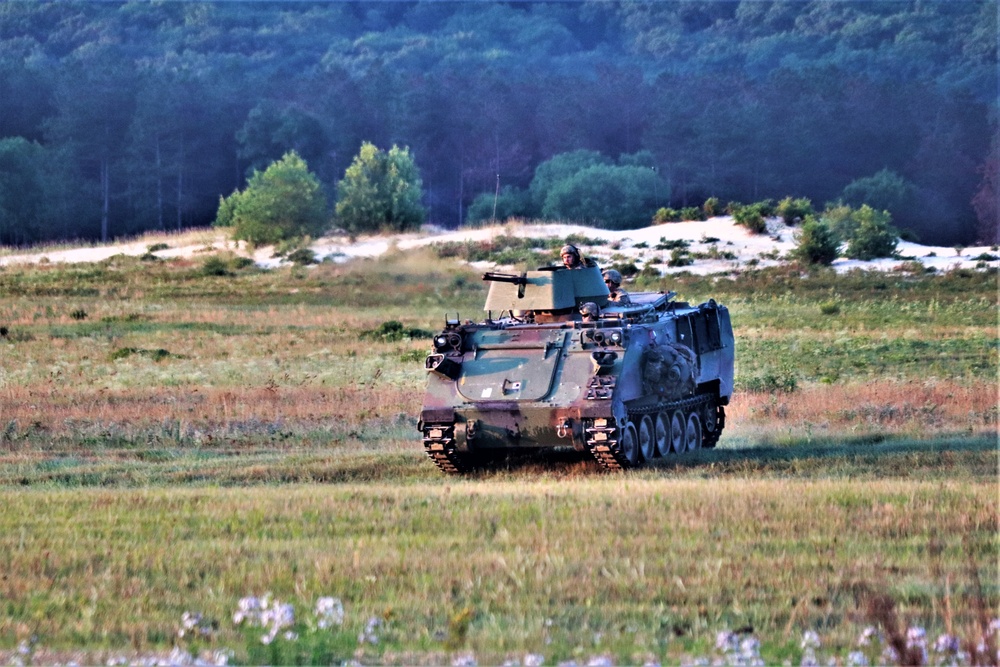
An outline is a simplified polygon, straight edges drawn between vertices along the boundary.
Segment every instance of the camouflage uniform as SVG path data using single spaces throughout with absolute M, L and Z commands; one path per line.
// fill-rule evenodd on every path
M 622 280 L 621 273 L 613 269 L 608 269 L 603 272 L 604 279 L 609 291 L 609 300 L 620 305 L 627 305 L 631 303 L 628 293 L 619 286 Z

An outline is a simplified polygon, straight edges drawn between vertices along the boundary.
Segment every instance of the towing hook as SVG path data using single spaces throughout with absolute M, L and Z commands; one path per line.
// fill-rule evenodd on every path
M 563 421 L 563 422 L 557 425 L 556 434 L 561 439 L 566 437 L 570 429 L 570 425 L 567 419 Z

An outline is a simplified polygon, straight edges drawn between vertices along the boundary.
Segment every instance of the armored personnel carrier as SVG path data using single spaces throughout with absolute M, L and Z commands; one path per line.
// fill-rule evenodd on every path
M 712 300 L 696 306 L 676 301 L 674 292 L 631 293 L 628 305 L 611 302 L 599 267 L 576 269 L 546 267 L 518 274 L 486 273 L 482 278 L 490 283 L 483 322 L 447 319 L 444 329 L 433 338 L 433 351 L 425 361 L 428 379 L 419 425 L 427 454 L 444 473 L 464 473 L 513 449 L 571 448 L 589 453 L 604 467 L 613 471 L 636 467 L 658 456 L 716 446 L 725 425 L 725 409 L 733 392 L 734 340 L 728 309 Z

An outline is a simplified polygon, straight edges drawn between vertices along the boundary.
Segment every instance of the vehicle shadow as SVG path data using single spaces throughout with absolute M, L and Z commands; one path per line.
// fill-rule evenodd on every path
M 927 439 L 878 434 L 835 439 L 792 440 L 778 445 L 760 445 L 737 448 L 720 447 L 655 458 L 636 469 L 637 474 L 658 473 L 703 476 L 743 476 L 751 474 L 815 477 L 844 476 L 907 477 L 926 474 L 930 469 L 947 473 L 951 468 L 960 469 L 963 475 L 993 477 L 995 473 L 996 434 L 972 434 L 964 433 Z M 487 474 L 501 472 L 566 476 L 610 473 L 587 453 L 568 449 L 510 453 L 484 459 L 476 467 L 472 474 Z

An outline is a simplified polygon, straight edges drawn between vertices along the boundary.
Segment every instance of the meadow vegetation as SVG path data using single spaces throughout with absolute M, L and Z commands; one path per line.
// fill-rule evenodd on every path
M 844 663 L 869 625 L 891 637 L 889 617 L 973 644 L 986 636 L 997 606 L 997 276 L 988 272 L 836 274 L 827 269 L 786 267 L 710 277 L 637 275 L 630 289 L 676 290 L 686 302 L 715 298 L 730 307 L 737 336 L 737 390 L 719 448 L 615 476 L 572 453 L 522 457 L 464 479 L 444 478 L 424 456 L 416 429 L 429 335 L 451 317 L 479 319 L 485 290 L 479 273 L 452 258 L 485 252 L 479 245 L 394 253 L 379 259 L 265 270 L 228 263 L 224 273 L 206 272 L 205 258 L 146 261 L 120 256 L 95 264 L 0 267 L 0 551 L 7 562 L 0 583 L 0 663 L 28 641 L 36 660 L 92 662 L 185 650 L 227 650 L 231 662 L 441 663 L 473 658 L 481 663 L 587 661 L 598 655 L 618 665 L 718 655 L 717 635 L 724 630 L 761 638 L 760 655 L 770 664 L 805 659 L 804 631 L 819 633 L 826 653 Z M 286 638 L 232 622 L 242 598 L 269 593 L 299 610 Z M 303 613 L 332 596 L 344 608 L 341 622 L 320 632 Z M 552 247 L 527 245 L 496 252 L 548 254 Z

